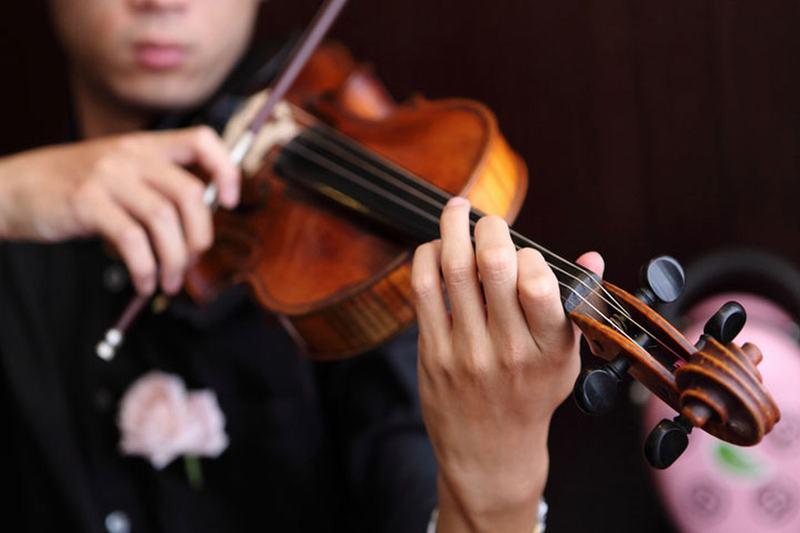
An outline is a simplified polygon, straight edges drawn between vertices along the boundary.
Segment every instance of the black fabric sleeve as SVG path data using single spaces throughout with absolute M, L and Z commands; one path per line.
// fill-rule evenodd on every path
M 343 519 L 340 530 L 395 533 L 424 532 L 436 501 L 436 467 L 433 452 L 423 424 L 418 394 L 416 366 L 416 330 L 412 329 L 376 351 L 347 361 L 319 364 L 317 373 L 334 450 L 342 469 L 337 517 Z

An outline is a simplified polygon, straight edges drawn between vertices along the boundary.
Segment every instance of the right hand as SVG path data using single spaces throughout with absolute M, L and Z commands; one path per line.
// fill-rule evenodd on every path
M 213 240 L 212 211 L 203 201 L 205 183 L 184 168 L 194 164 L 217 186 L 220 204 L 231 209 L 239 200 L 240 174 L 219 137 L 208 127 L 195 127 L 190 129 L 160 132 L 141 132 L 34 150 L 0 160 L 0 238 L 55 242 L 77 237 L 101 236 L 113 245 L 127 266 L 133 283 L 140 294 L 151 294 L 159 283 L 166 294 L 173 294 L 181 288 L 186 269 L 197 256 L 210 247 Z

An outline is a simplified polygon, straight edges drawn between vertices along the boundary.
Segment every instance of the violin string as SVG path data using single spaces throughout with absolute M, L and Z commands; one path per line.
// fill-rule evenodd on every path
M 440 216 L 443 209 L 444 205 L 452 196 L 444 196 L 448 193 L 442 193 L 442 199 L 438 200 L 425 195 L 419 191 L 399 183 L 399 187 L 429 205 L 436 210 L 435 214 Z M 343 151 L 336 145 L 328 143 L 326 148 L 332 151 L 336 151 L 338 156 L 349 159 L 351 163 L 363 168 L 368 165 L 373 168 L 367 170 L 371 170 L 373 175 L 382 174 L 387 175 L 383 170 L 367 161 L 363 162 L 353 159 L 348 153 Z M 546 260 L 547 264 L 554 270 L 578 282 L 591 291 L 594 288 L 578 277 L 552 262 Z M 485 215 L 478 210 L 472 207 L 470 214 L 470 222 L 472 228 L 478 220 Z M 535 248 L 540 249 L 541 247 L 530 241 L 512 230 L 509 230 L 512 236 L 521 240 Z M 596 287 L 600 286 L 591 275 L 590 278 Z M 386 192 L 382 189 L 377 191 L 383 196 L 386 196 Z M 614 305 L 610 302 L 606 301 L 610 305 Z M 543 252 L 546 258 L 547 253 Z M 389 181 L 384 178 L 384 182 Z M 617 310 L 621 310 L 616 306 Z
M 337 141 L 350 144 L 350 148 L 358 153 L 363 148 L 354 141 L 323 125 L 326 129 L 330 129 L 332 134 L 336 134 L 336 138 L 325 139 L 325 135 L 310 128 L 307 132 L 324 140 L 330 140 L 327 146 L 337 152 L 339 156 L 350 160 L 354 165 L 364 167 L 365 163 L 373 168 L 373 173 L 388 176 L 389 180 L 384 177 L 383 181 L 395 181 L 400 188 L 431 205 L 440 212 L 442 205 L 453 196 L 422 180 L 388 160 L 381 158 L 381 164 L 394 167 L 396 171 L 410 181 L 412 186 L 407 185 L 380 168 L 368 161 L 354 160 L 352 155 L 345 151 L 335 143 Z M 566 265 L 585 274 L 593 284 L 605 294 L 604 300 L 610 306 L 627 317 L 631 318 L 627 310 L 617 302 L 607 289 L 597 282 L 594 275 L 584 268 L 567 260 L 512 229 L 508 229 L 512 237 L 541 252 L 545 257 L 549 255 Z M 580 278 L 549 261 L 550 267 L 559 272 L 571 278 L 591 291 L 594 290 L 584 279 Z M 476 221 L 485 215 L 480 210 L 473 208 L 470 213 L 470 218 Z M 422 186 L 439 199 L 425 195 L 414 186 Z
M 329 160 L 325 159 L 322 155 L 301 144 L 292 143 L 290 148 L 289 144 L 283 148 L 302 157 L 304 152 L 306 157 L 322 167 L 340 173 L 353 174 L 349 169 L 339 166 L 334 163 L 331 165 Z M 628 340 L 636 344 L 636 341 L 615 322 L 596 307 L 585 297 L 570 286 L 559 280 L 558 283 L 567 290 L 576 295 L 594 310 L 602 320 L 616 330 Z M 438 218 L 425 211 L 422 210 L 411 204 L 406 205 L 406 207 L 432 222 L 438 223 Z M 407 204 L 403 200 L 389 193 L 383 195 L 396 203 Z M 470 220 L 470 227 L 474 230 L 475 221 Z M 591 289 L 592 294 L 599 296 L 598 291 Z M 471 241 L 475 244 L 475 238 L 471 231 Z M 333 168 L 334 165 L 338 166 L 338 168 Z M 319 192 L 325 194 L 323 190 Z M 668 349 L 670 347 L 663 345 Z M 361 179 L 359 176 L 354 177 Z
M 302 109 L 293 106 L 293 112 L 302 117 L 306 124 L 306 133 L 328 141 L 328 146 L 332 146 L 341 155 L 348 159 L 357 166 L 364 166 L 364 162 L 373 168 L 373 174 L 381 174 L 398 183 L 401 188 L 436 207 L 432 202 L 437 199 L 440 203 L 446 203 L 453 195 L 420 178 L 394 162 L 377 154 L 372 154 L 381 164 L 390 168 L 406 181 L 406 184 L 377 166 L 368 161 L 354 160 L 352 155 L 344 151 L 337 143 L 345 144 L 356 154 L 364 153 L 364 148 L 360 143 L 336 130 Z M 512 229 L 508 229 L 513 237 L 536 249 L 546 256 L 550 256 L 587 276 L 604 294 L 606 303 L 628 318 L 632 318 L 629 313 L 603 285 L 596 280 L 592 272 L 578 264 L 571 262 L 558 254 L 535 242 Z M 476 220 L 486 215 L 479 210 L 473 208 L 470 214 L 471 218 Z M 591 290 L 584 280 L 560 269 L 558 270 L 569 276 Z M 424 188 L 431 196 L 420 196 L 418 188 Z M 312 128 L 307 124 L 314 124 L 318 129 Z
M 434 199 L 421 195 L 419 191 L 414 190 L 410 190 L 406 187 L 403 187 L 404 189 L 430 205 L 437 210 L 437 215 L 440 215 L 444 205 L 444 202 L 438 202 Z M 554 270 L 560 272 L 564 275 L 569 277 L 581 284 L 590 291 L 596 290 L 578 277 L 551 262 L 546 260 L 546 263 Z M 478 219 L 484 215 L 477 210 L 473 208 L 470 214 L 470 224 L 473 229 Z M 370 188 L 385 198 L 387 195 L 387 191 L 371 186 Z M 624 308 L 609 301 L 605 299 L 605 302 L 619 311 L 624 311 Z M 531 243 L 533 247 L 538 248 L 536 244 L 520 235 L 520 240 L 524 240 L 526 244 Z M 354 161 L 351 157 L 350 162 L 360 166 L 363 166 L 360 161 Z M 341 156 L 348 157 L 346 152 L 338 151 L 339 155 Z M 597 287 L 601 287 L 594 279 L 594 277 L 590 277 Z M 403 202 L 403 203 L 407 209 L 411 204 Z M 382 171 L 378 168 L 373 166 L 373 169 L 378 172 Z M 335 149 L 337 149 L 336 145 L 327 145 Z M 445 198 L 445 202 L 450 198 Z M 435 220 L 438 222 L 438 216 Z M 337 168 L 345 168 L 340 166 Z M 513 232 L 511 236 L 515 236 Z M 330 165 L 327 166 L 330 170 Z M 473 216 L 477 214 L 479 216 Z
M 590 287 L 581 279 L 546 260 L 546 262 L 552 269 L 557 270 L 581 284 L 607 304 L 617 311 L 620 312 L 643 333 L 647 334 L 678 359 L 683 359 L 678 353 L 635 320 L 602 285 L 598 283 L 594 277 L 590 275 L 590 278 L 608 297 L 598 294 L 597 290 Z M 331 129 L 332 135 L 336 135 L 336 139 L 329 139 L 331 141 L 326 144 L 339 154 L 339 156 L 349 160 L 353 165 L 364 167 L 364 163 L 368 164 L 374 169 L 373 174 L 376 172 L 385 175 L 389 174 L 368 161 L 356 160 L 355 155 L 359 153 L 351 154 L 342 150 L 334 141 L 341 137 L 351 143 L 354 150 L 358 150 L 361 148 L 357 142 L 342 135 L 335 130 Z M 401 187 L 423 201 L 432 205 L 438 210 L 437 215 L 441 215 L 442 204 L 437 202 L 432 198 L 420 194 L 420 191 L 401 185 Z M 521 240 L 526 244 L 531 245 L 537 248 L 544 248 L 516 232 L 512 232 L 512 236 L 516 235 Z M 431 189 L 439 194 L 445 201 L 449 198 L 448 193 L 438 190 L 431 185 Z M 309 129 L 315 136 L 324 140 L 328 140 L 317 131 Z M 470 224 L 472 228 L 477 221 L 478 217 L 471 216 Z M 372 186 L 372 182 L 366 181 L 363 177 L 359 177 L 362 183 L 368 183 Z M 479 211 L 473 209 L 471 215 L 477 214 L 483 216 Z M 422 183 L 427 183 L 420 180 L 409 173 L 409 176 L 416 179 Z M 568 261 L 559 257 L 561 260 L 568 264 L 572 264 Z M 379 193 L 385 196 L 385 191 L 379 191 Z M 588 274 L 587 270 L 581 267 L 582 271 Z M 572 292 L 578 294 L 573 289 Z M 553 254 L 545 249 L 548 253 Z M 384 177 L 384 182 L 387 181 Z
M 317 152 L 301 144 L 293 142 L 284 146 L 284 150 L 288 150 L 300 156 L 305 157 L 323 168 L 336 172 L 341 176 L 345 176 L 352 181 L 358 182 L 360 186 L 375 190 L 375 184 L 359 176 L 348 169 L 325 158 L 323 154 Z M 593 309 L 601 319 L 621 334 L 628 340 L 638 345 L 634 339 L 613 320 L 596 307 L 585 297 L 569 285 L 559 281 L 559 283 Z M 378 193 L 396 204 L 400 205 L 433 223 L 438 224 L 438 217 L 411 204 L 387 191 L 379 189 Z M 678 358 L 683 359 L 678 353 L 636 321 L 630 318 L 632 324 Z M 589 289 L 591 293 L 601 298 L 606 303 L 610 303 L 595 289 Z M 470 227 L 474 230 L 475 221 L 470 219 Z M 471 241 L 475 242 L 474 235 L 471 231 Z M 321 194 L 325 194 L 325 190 L 320 190 Z M 548 262 L 547 264 L 552 268 L 554 267 Z
M 682 360 L 682 357 L 673 349 L 657 337 L 634 319 L 626 310 L 622 309 L 627 319 L 637 327 L 641 332 L 646 334 L 652 338 L 663 347 L 677 358 Z M 601 298 L 607 304 L 619 311 L 621 306 L 614 299 L 613 303 L 593 289 L 589 287 L 578 278 L 570 273 L 563 270 L 557 267 L 550 262 L 546 261 L 549 266 L 558 270 L 564 274 L 581 283 L 592 293 Z M 418 191 L 412 190 L 412 194 L 421 199 L 427 201 L 427 203 L 432 204 L 438 209 L 437 215 L 441 214 L 442 204 L 436 204 L 434 200 L 420 195 Z M 338 150 L 340 154 L 344 153 L 345 158 L 349 158 L 351 162 L 357 166 L 362 166 L 360 160 L 354 161 L 353 156 L 344 152 L 334 143 L 333 148 Z M 370 181 L 366 180 L 362 177 L 355 174 L 348 170 L 348 174 L 354 175 L 360 180 L 362 188 L 366 183 L 368 188 L 375 190 L 374 184 Z M 473 228 L 477 220 L 471 217 L 470 224 Z M 386 196 L 387 191 L 378 189 L 378 193 Z M 372 165 L 378 172 L 382 172 L 380 169 Z M 438 215 L 434 220 L 438 224 Z M 608 294 L 607 290 L 603 287 L 604 292 Z M 528 242 L 533 242 L 528 239 L 523 239 Z M 603 286 L 596 283 L 599 288 Z M 401 202 L 407 205 L 410 205 L 406 202 Z M 578 294 L 575 290 L 571 292 Z M 596 282 L 593 277 L 591 279 Z M 338 135 L 338 132 L 333 131 Z M 329 147 L 332 144 L 328 143 Z M 344 168 L 339 165 L 339 168 Z M 352 143 L 356 142 L 351 140 Z M 351 176 L 351 181 L 353 181 Z

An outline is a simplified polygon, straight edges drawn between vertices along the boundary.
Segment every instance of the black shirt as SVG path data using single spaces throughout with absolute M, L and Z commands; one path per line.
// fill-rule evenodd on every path
M 299 356 L 287 333 L 242 290 L 234 289 L 203 310 L 178 297 L 163 314 L 146 313 L 138 319 L 115 360 L 105 363 L 94 354 L 94 346 L 133 294 L 122 265 L 111 259 L 99 240 L 56 244 L 0 243 L 0 422 L 3 428 L 0 482 L 5 489 L 8 519 L 20 521 L 15 531 L 135 532 L 338 531 L 423 531 L 435 503 L 435 463 L 421 418 L 416 379 L 416 332 L 410 331 L 375 352 L 351 360 L 315 364 Z M 143 458 L 121 455 L 116 421 L 119 400 L 132 382 L 153 368 L 181 376 L 189 389 L 211 388 L 216 394 L 226 418 L 230 447 L 217 459 L 202 459 L 203 488 L 191 489 L 180 459 L 159 471 Z M 172 127 L 186 124 L 183 119 L 164 123 Z
M 2 361 L 3 417 L 9 421 L 2 459 L 6 473 L 1 480 L 18 499 L 13 514 L 22 520 L 21 531 L 104 531 L 106 519 L 129 521 L 132 531 L 198 532 L 213 531 L 422 531 L 435 502 L 435 465 L 422 423 L 416 389 L 415 335 L 412 330 L 378 351 L 344 362 L 314 364 L 298 355 L 288 335 L 242 291 L 233 290 L 208 309 L 200 310 L 179 299 L 163 314 L 146 313 L 137 322 L 116 359 L 106 363 L 94 354 L 94 345 L 130 296 L 130 288 L 118 289 L 121 266 L 110 260 L 97 240 L 51 245 L 0 243 L 0 357 Z M 230 446 L 219 458 L 202 460 L 204 484 L 200 491 L 190 488 L 180 459 L 158 472 L 144 458 L 123 456 L 118 447 L 117 404 L 128 385 L 152 368 L 180 375 L 190 389 L 213 388 L 226 417 Z

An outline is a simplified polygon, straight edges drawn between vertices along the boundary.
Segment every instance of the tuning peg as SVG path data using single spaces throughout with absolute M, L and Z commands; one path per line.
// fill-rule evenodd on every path
M 651 306 L 655 303 L 669 303 L 674 301 L 681 295 L 685 285 L 685 276 L 683 268 L 677 260 L 669 256 L 659 256 L 649 261 L 640 271 L 640 282 L 642 286 L 636 294 L 639 299 Z
M 742 305 L 735 301 L 731 301 L 724 304 L 706 323 L 704 329 L 704 333 L 723 344 L 727 344 L 733 341 L 736 336 L 740 333 L 746 323 L 747 315 L 745 310 Z
M 599 368 L 587 369 L 583 370 L 575 384 L 573 394 L 576 403 L 583 412 L 593 415 L 602 415 L 610 412 L 616 402 L 618 388 L 631 363 L 624 357 L 620 356 L 609 363 Z
M 650 465 L 658 469 L 665 469 L 674 463 L 688 447 L 688 436 L 691 432 L 692 426 L 688 419 L 680 415 L 672 420 L 664 419 L 650 432 L 645 444 L 644 453 Z
M 615 404 L 618 387 L 630 367 L 631 363 L 625 356 L 619 356 L 601 368 L 587 369 L 582 372 L 575 384 L 573 396 L 579 408 L 589 414 L 599 415 L 609 412 Z M 642 286 L 636 293 L 636 297 L 650 306 L 657 302 L 672 302 L 679 296 L 685 286 L 685 277 L 683 269 L 678 261 L 668 256 L 660 256 L 649 261 L 641 270 L 640 277 Z M 615 314 L 612 318 L 621 326 L 626 323 L 626 318 Z M 643 345 L 649 340 L 646 336 L 640 336 L 636 341 Z

